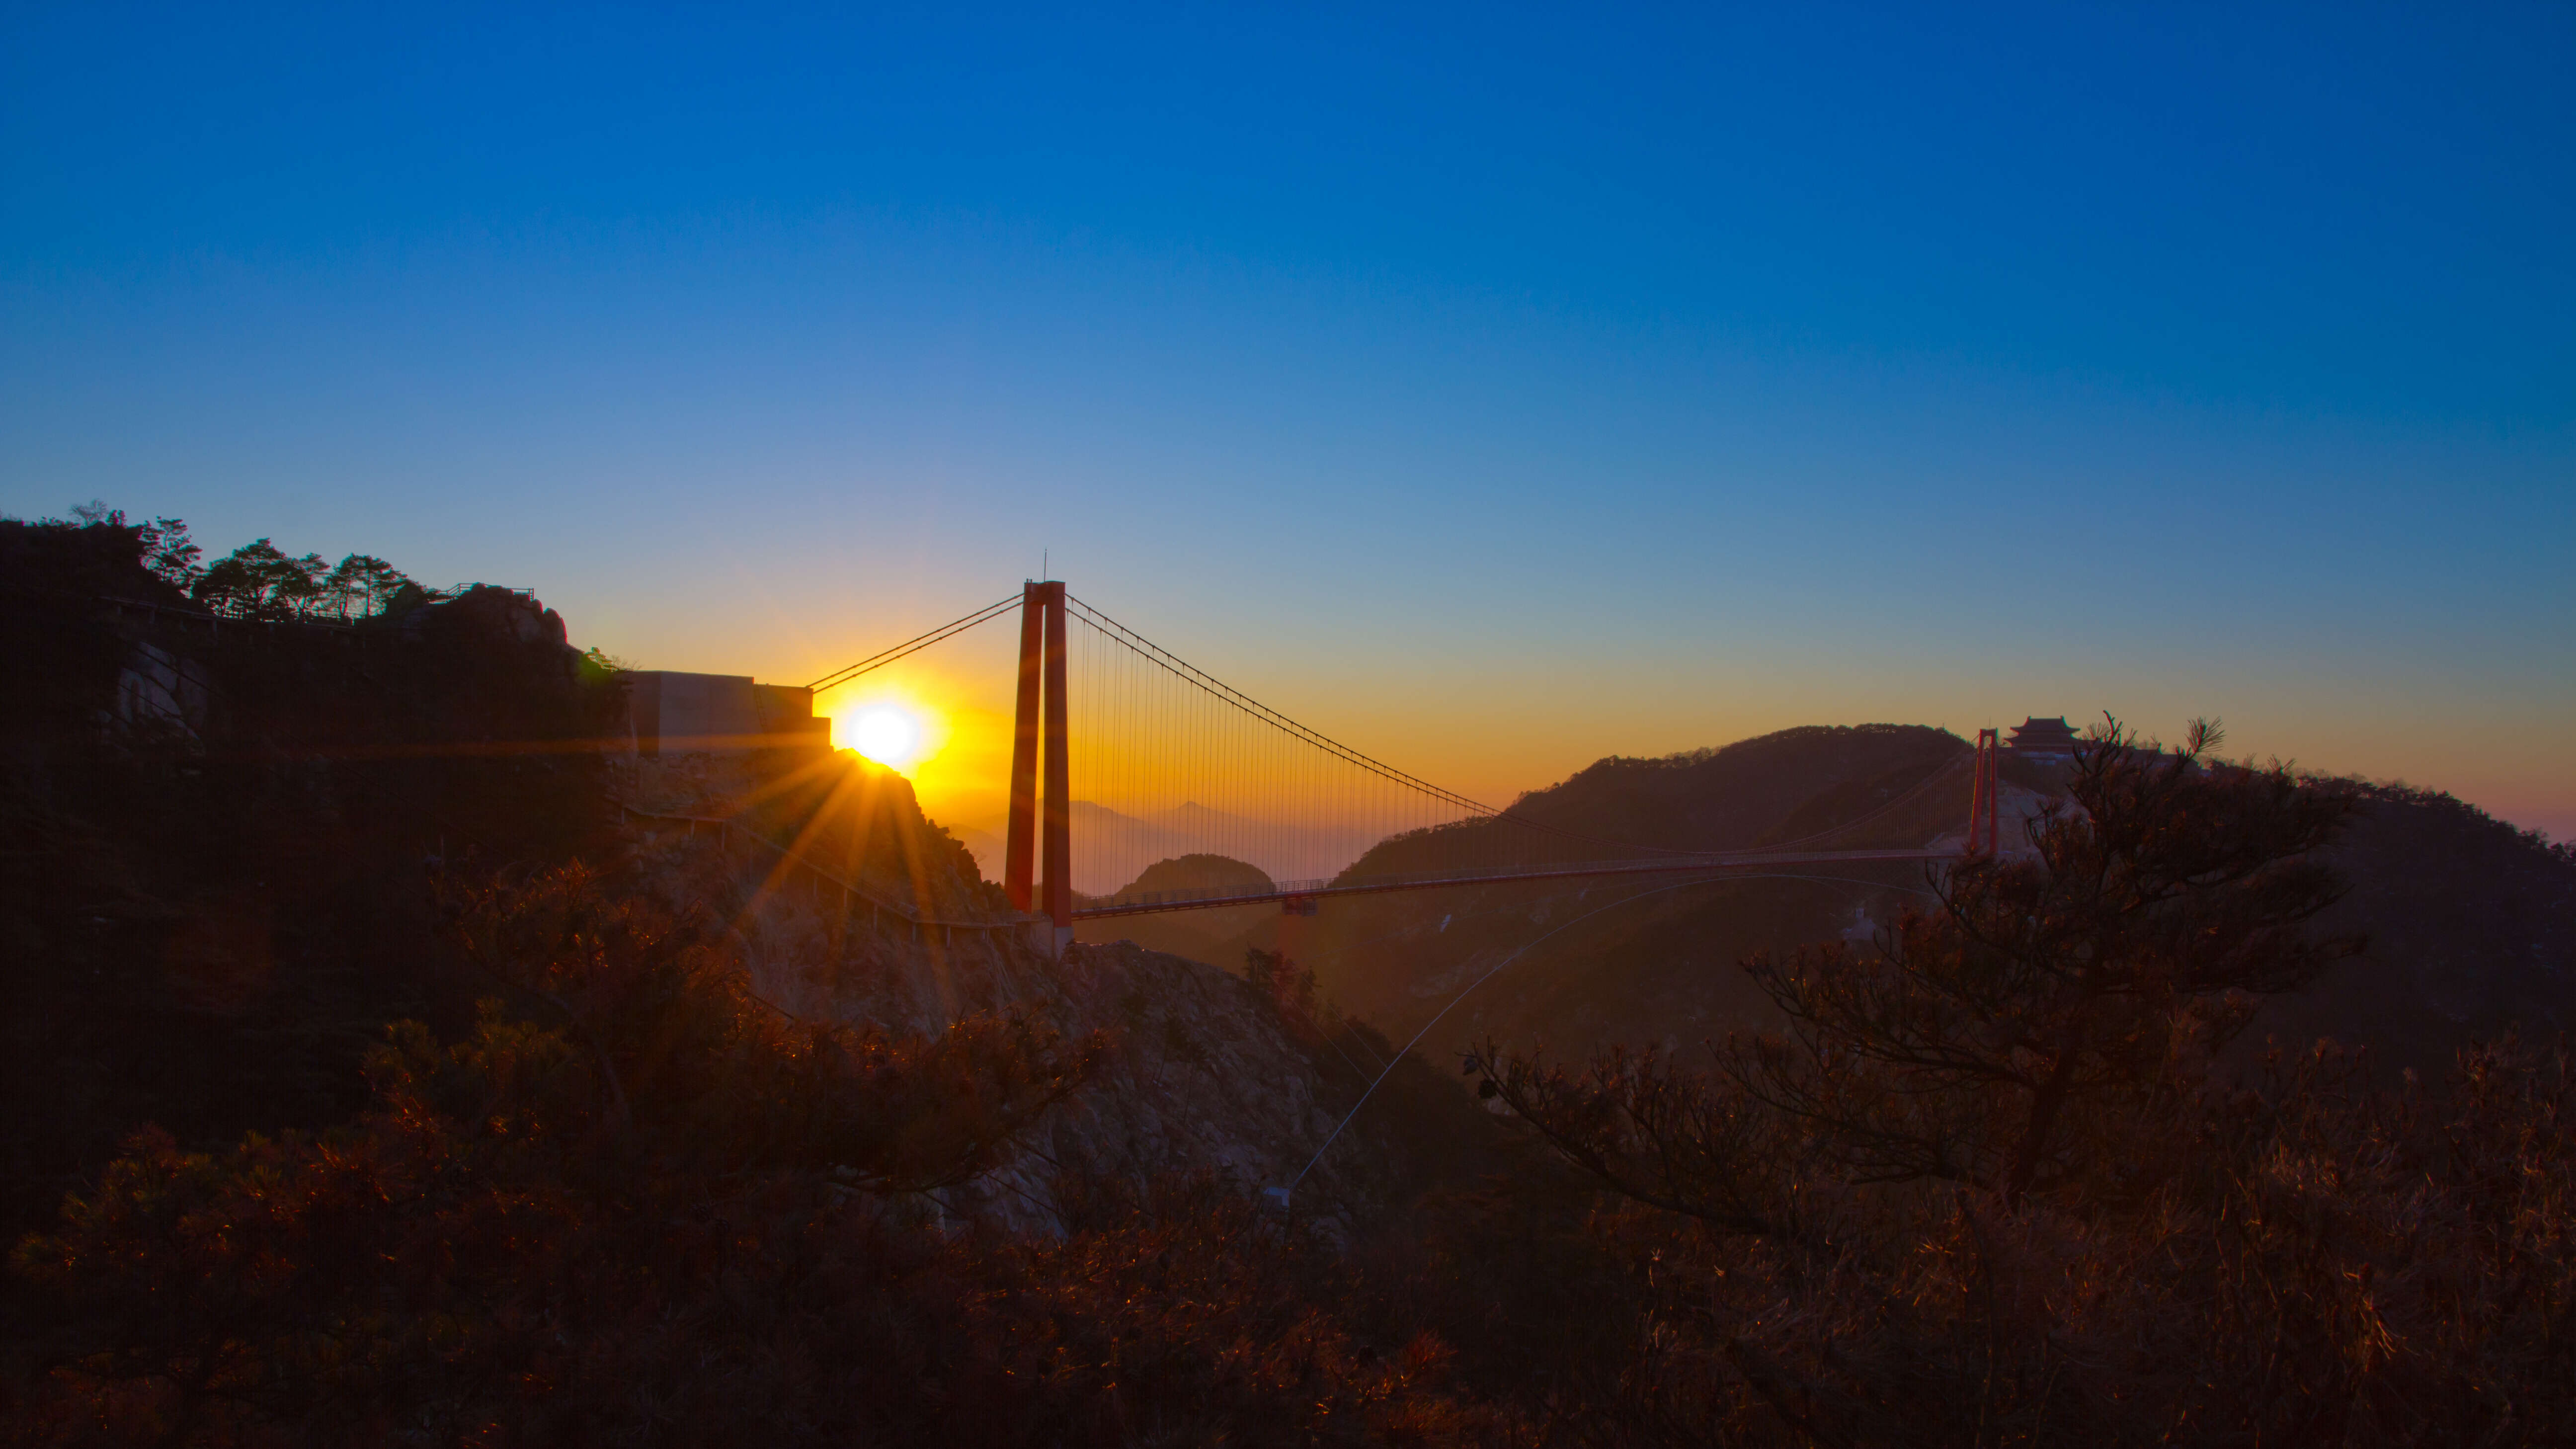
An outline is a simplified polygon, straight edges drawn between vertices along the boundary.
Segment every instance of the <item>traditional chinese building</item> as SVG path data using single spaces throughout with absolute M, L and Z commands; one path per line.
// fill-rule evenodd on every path
M 2073 759 L 2079 739 L 2062 716 L 2044 719 L 2032 715 L 2021 725 L 2010 730 L 2006 746 L 2018 757 L 2036 762 L 2053 763 L 2067 762 Z

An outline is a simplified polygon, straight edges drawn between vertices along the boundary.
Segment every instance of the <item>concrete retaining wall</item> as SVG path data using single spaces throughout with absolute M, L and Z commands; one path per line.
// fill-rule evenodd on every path
M 800 686 L 758 685 L 749 676 L 728 676 L 671 671 L 630 671 L 627 675 L 631 728 L 638 752 L 648 756 L 693 752 L 727 753 L 776 748 L 829 749 L 830 721 L 812 716 L 811 691 Z

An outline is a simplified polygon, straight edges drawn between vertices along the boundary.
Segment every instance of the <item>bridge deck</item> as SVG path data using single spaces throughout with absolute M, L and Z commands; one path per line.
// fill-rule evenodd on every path
M 1186 910 L 1281 903 L 1319 898 L 1477 885 L 1620 875 L 1763 869 L 1778 866 L 1926 862 L 1957 859 L 1958 852 L 1931 848 L 1792 852 L 1731 852 L 1647 860 L 1601 861 L 1362 878 L 1281 882 L 1266 891 L 1219 888 L 1151 893 L 1144 896 L 1113 899 L 1073 909 L 1073 919 L 1082 920 Z

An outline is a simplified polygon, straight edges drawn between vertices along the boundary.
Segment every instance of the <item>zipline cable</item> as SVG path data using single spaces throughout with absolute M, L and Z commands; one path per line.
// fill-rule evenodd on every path
M 1935 767 L 1913 786 L 1875 810 L 1861 816 L 1803 836 L 1758 847 L 1767 850 L 1785 850 L 1828 837 L 1873 821 L 1922 794 L 1958 765 L 1973 762 L 1974 754 L 1954 755 Z
M 1530 941 L 1465 986 L 1400 1049 L 1300 1171 L 1282 1190 L 1284 1196 L 1292 1193 L 1378 1089 L 1427 1034 L 1467 996 L 1531 950 L 1571 928 L 1604 913 L 1647 897 L 1736 877 L 1719 876 L 1665 886 L 1628 896 L 1575 918 Z
M 1596 916 L 1652 896 L 1724 880 L 1765 879 L 1798 879 L 1867 885 L 1886 889 L 1885 883 L 1846 878 L 1782 873 L 1714 876 L 1660 887 L 1628 896 L 1573 919 L 1528 942 L 1461 989 L 1395 1055 L 1296 1176 L 1281 1191 L 1290 1195 L 1382 1084 L 1429 1032 L 1471 993 L 1533 949 L 1565 931 Z M 1934 892 L 1899 886 L 1892 888 L 1930 895 Z

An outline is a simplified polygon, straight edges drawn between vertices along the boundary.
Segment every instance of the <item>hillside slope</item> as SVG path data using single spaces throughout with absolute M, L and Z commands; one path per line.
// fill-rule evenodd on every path
M 1335 999 L 1403 1041 L 1449 1005 L 1460 989 L 1510 958 L 1510 965 L 1445 1018 L 1433 1046 L 1446 1047 L 1486 1030 L 1574 1045 L 1594 1041 L 1692 1039 L 1760 1009 L 1732 963 L 1751 949 L 1835 935 L 1889 917 L 1922 879 L 1910 865 L 1705 882 L 1661 876 L 1487 886 L 1332 900 L 1313 918 L 1257 908 L 1104 921 L 1095 933 L 1231 963 L 1251 948 L 1282 952 L 1308 966 Z M 1684 850 L 1743 849 L 1831 831 L 1827 846 L 1918 846 L 1959 829 L 1967 811 L 1967 744 L 1947 732 L 1918 726 L 1810 726 L 1664 759 L 1610 758 L 1515 803 L 1512 813 L 1569 833 Z M 1349 868 L 1353 876 L 1423 869 L 1456 842 L 1416 836 L 1382 843 Z M 1599 846 L 1572 838 L 1553 848 L 1574 859 L 1599 855 Z M 1479 823 L 1452 829 L 1451 837 L 1509 828 Z
M 2271 1002 L 2249 1033 L 2297 1048 L 2322 1036 L 2370 1046 L 2386 1066 L 2436 1076 L 2463 1045 L 2510 1030 L 2537 1041 L 2553 1040 L 2576 1025 L 2576 851 L 2550 845 L 2446 794 L 2389 786 L 2365 787 L 2367 807 L 2329 856 L 2351 884 L 2349 894 L 2320 924 L 2321 929 L 2364 933 L 2368 949 L 2303 992 Z
M 1130 943 L 1077 946 L 1062 963 L 1041 957 L 1018 929 L 923 929 L 847 901 L 832 882 L 782 864 L 751 836 L 803 842 L 800 851 L 862 888 L 909 890 L 948 920 L 1009 920 L 999 889 L 975 878 L 971 858 L 919 810 L 902 778 L 847 753 L 803 764 L 762 759 L 635 761 L 629 786 L 664 814 L 718 816 L 754 822 L 754 832 L 703 830 L 652 815 L 635 820 L 631 865 L 671 906 L 703 908 L 732 923 L 756 991 L 797 1019 L 880 1026 L 927 1036 L 974 1012 L 1032 1011 L 1072 1037 L 1103 1030 L 1114 1043 L 1107 1072 L 1048 1121 L 998 1172 L 942 1198 L 951 1211 L 1008 1227 L 1053 1229 L 1058 1175 L 1108 1175 L 1140 1186 L 1161 1175 L 1209 1174 L 1246 1197 L 1316 1166 L 1297 1194 L 1301 1212 L 1353 1221 L 1408 1199 L 1435 1181 L 1474 1169 L 1492 1141 L 1493 1123 L 1451 1077 L 1415 1059 L 1397 1065 L 1365 1114 L 1337 1139 L 1333 1132 L 1396 1055 L 1382 1034 L 1318 1004 L 1293 975 L 1262 982 Z M 1164 873 L 1192 878 L 1223 867 L 1203 860 Z
M 1614 1041 L 1679 1045 L 1775 1018 L 1736 965 L 1750 953 L 1834 938 L 1864 942 L 1907 905 L 1927 902 L 1919 867 L 1860 867 L 1698 883 L 1661 876 L 1468 888 L 1327 901 L 1312 919 L 1256 908 L 1102 922 L 1098 931 L 1228 964 L 1252 948 L 1284 952 L 1310 967 L 1333 996 L 1401 1042 L 1439 1016 L 1423 1050 L 1437 1055 L 1485 1033 L 1572 1050 Z M 2439 793 L 2366 786 L 2367 807 L 2332 853 L 2353 889 L 2318 929 L 2367 934 L 2370 950 L 2304 991 L 2269 1004 L 2239 1050 L 2327 1037 L 2372 1047 L 2385 1066 L 2436 1072 L 2459 1045 L 2507 1028 L 2550 1037 L 2576 1022 L 2576 857 Z M 1797 729 L 1664 760 L 1607 759 L 1514 807 L 1563 829 L 1690 850 L 1771 845 L 1819 837 L 1826 846 L 1921 846 L 1960 836 L 1968 802 L 1965 743 L 1919 726 Z M 2061 771 L 2006 760 L 2006 814 L 2027 815 L 2057 796 Z M 1382 844 L 1353 873 L 1407 870 L 1428 847 L 1418 838 Z
M 157 1121 L 191 1144 L 335 1120 L 365 1096 L 359 1063 L 398 1016 L 461 1029 L 478 989 L 437 933 L 431 878 L 447 866 L 548 863 L 608 849 L 615 831 L 596 749 L 616 703 L 565 642 L 561 620 L 534 600 L 493 588 L 356 628 L 214 620 L 140 565 L 137 529 L 0 521 L 0 638 L 18 669 L 12 709 L 0 712 L 0 992 L 7 1052 L 0 1064 L 0 1227 L 28 1225 L 135 1126 Z
M 1073 1034 L 1107 1029 L 1120 1043 L 1107 1074 L 1008 1171 L 952 1207 L 1009 1222 L 1041 1221 L 1054 1165 L 1083 1163 L 1128 1176 L 1209 1173 L 1247 1192 L 1300 1166 L 1389 1054 L 1382 1037 L 1200 964 L 1133 950 L 1086 952 L 1058 967 L 1005 931 L 914 929 L 909 920 L 1004 923 L 1012 913 L 957 840 L 923 815 L 907 781 L 844 752 L 639 758 L 622 749 L 618 684 L 568 645 L 562 620 L 531 598 L 494 588 L 358 627 L 216 620 L 139 565 L 136 529 L 0 521 L 0 634 L 19 663 L 17 708 L 0 714 L 0 1032 L 0 1229 L 10 1238 L 41 1223 L 138 1128 L 155 1123 L 188 1149 L 218 1149 L 245 1134 L 340 1125 L 369 1098 L 361 1066 L 395 1020 L 416 1019 L 454 1040 L 501 986 L 462 957 L 441 917 L 444 885 L 527 878 L 579 859 L 621 889 L 648 888 L 727 924 L 763 997 L 800 1015 L 930 1034 L 974 1011 L 1028 1005 Z M 1431 1162 L 1486 1121 L 1455 1082 L 1416 1067 L 1397 1076 L 1311 1180 L 1317 1203 L 1374 1201 L 1405 1190 L 1393 1161 Z M 787 842 L 861 891 L 902 908 L 870 914 L 782 866 L 761 840 Z M 1421 1113 L 1446 1125 L 1398 1153 L 1407 1122 Z M 729 817 L 740 829 L 669 817 Z

